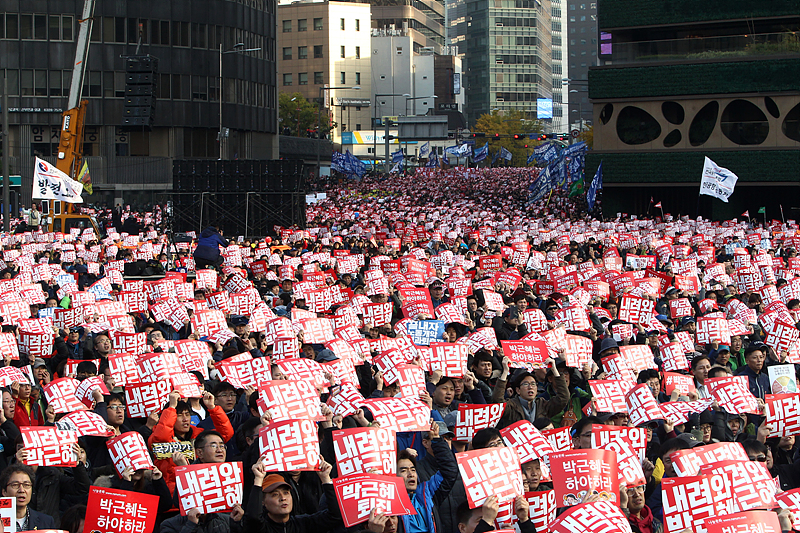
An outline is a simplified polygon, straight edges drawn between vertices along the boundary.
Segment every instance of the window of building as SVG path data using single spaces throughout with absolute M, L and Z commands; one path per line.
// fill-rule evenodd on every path
M 163 99 L 171 99 L 171 83 L 169 74 L 159 74 L 158 93 L 158 98 Z
M 19 34 L 20 38 L 24 40 L 28 40 L 33 39 L 33 14 L 19 14 Z
M 90 71 L 86 77 L 85 84 L 88 79 L 88 96 L 93 97 L 101 97 L 101 71 Z
M 298 19 L 298 32 L 306 32 L 307 30 L 307 19 Z
M 340 28 L 343 32 L 345 29 L 345 20 L 344 18 L 340 18 Z
M 314 84 L 317 85 L 321 85 L 324 83 L 323 72 L 314 72 Z
M 207 25 L 195 23 L 193 26 L 193 47 L 203 49 L 208 48 L 207 29 Z
M 360 46 L 356 46 L 355 49 L 355 55 L 356 59 L 360 59 L 361 57 L 360 50 Z
M 307 59 L 308 57 L 308 47 L 306 46 L 301 46 L 299 47 L 298 48 L 298 59 Z
M 396 54 L 398 55 L 402 55 L 403 51 L 403 48 L 401 47 L 397 47 L 396 50 Z
M 192 76 L 192 100 L 207 101 L 208 99 L 208 78 L 205 76 Z
M 576 5 L 574 4 L 570 4 L 569 9 L 573 11 L 576 9 Z
M 298 85 L 308 85 L 308 73 L 306 72 L 302 72 L 298 74 Z
M 292 21 L 290 20 L 283 20 L 282 25 L 283 31 L 284 33 L 288 33 L 292 31 Z
M 323 30 L 323 19 L 321 18 L 314 18 L 313 21 L 314 29 L 315 31 L 319 31 Z
M 341 84 L 345 84 L 346 82 L 346 72 L 340 72 L 340 82 Z
M 189 47 L 190 43 L 189 24 L 188 22 L 172 21 L 172 46 Z
M 20 72 L 20 96 L 33 96 L 33 69 L 21 69 Z
M 61 17 L 58 15 L 50 15 L 48 28 L 49 30 L 49 39 L 52 41 L 56 41 L 61 40 Z
M 103 71 L 103 98 L 110 98 L 114 97 L 114 72 L 110 71 Z
M 48 89 L 47 78 L 47 71 L 38 69 L 34 71 L 34 96 L 47 96 Z
M 361 131 L 361 125 L 360 123 L 356 123 L 355 127 L 355 131 Z
M 577 22 L 576 21 L 576 17 L 575 16 L 571 16 L 570 18 L 570 22 L 573 23 Z
M 581 16 L 581 21 L 584 22 L 586 21 L 586 16 Z
M 345 46 L 340 46 L 340 56 L 341 58 L 345 58 L 346 57 Z
M 586 4 L 580 4 L 580 8 L 581 10 L 585 10 L 586 8 Z
M 283 60 L 291 60 L 292 58 L 292 48 L 290 47 L 284 47 L 283 50 Z
M 292 75 L 291 73 L 287 73 L 283 75 L 283 85 L 286 86 L 291 86 L 292 84 Z
M 323 58 L 323 45 L 314 45 L 313 52 L 314 50 L 314 58 Z
M 360 19 L 356 19 L 355 22 L 355 27 L 356 31 L 360 31 Z
M 47 40 L 48 36 L 48 26 L 47 15 L 41 14 L 34 14 L 33 19 L 34 39 L 39 40 Z
M 19 37 L 18 15 L 14 14 L 6 14 L 5 23 L 5 37 L 8 39 L 18 39 Z
M 57 97 L 62 96 L 62 71 L 59 70 L 55 71 L 51 71 L 49 81 L 49 96 L 53 97 Z
M 361 76 L 360 72 L 356 72 L 355 75 L 355 85 L 360 85 L 361 83 Z

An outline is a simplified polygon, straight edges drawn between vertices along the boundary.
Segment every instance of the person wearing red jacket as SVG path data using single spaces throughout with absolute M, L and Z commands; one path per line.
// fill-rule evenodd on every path
M 41 407 L 37 401 L 32 398 L 31 394 L 32 390 L 32 386 L 27 382 L 17 384 L 16 388 L 12 383 L 12 393 L 15 398 L 15 407 L 13 420 L 17 427 L 36 426 L 44 425 L 44 415 Z
M 189 443 L 192 450 L 191 441 L 205 430 L 191 425 L 191 412 L 189 404 L 180 400 L 180 393 L 174 391 L 169 394 L 169 405 L 162 412 L 159 420 L 148 440 L 148 444 L 151 449 L 155 443 Z M 214 427 L 226 443 L 233 437 L 234 431 L 226 414 L 220 407 L 215 405 L 214 395 L 204 391 L 202 399 L 208 412 L 214 423 Z M 175 463 L 172 457 L 155 459 L 155 465 L 162 471 L 164 479 L 173 494 L 175 489 Z

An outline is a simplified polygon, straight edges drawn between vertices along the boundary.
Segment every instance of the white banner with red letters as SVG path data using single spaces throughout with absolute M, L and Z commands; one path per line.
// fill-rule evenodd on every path
M 619 499 L 618 492 L 618 470 L 616 452 L 608 450 L 587 449 L 581 450 L 558 451 L 550 455 L 550 467 L 552 472 L 558 472 L 562 474 L 554 476 L 553 483 L 559 507 L 576 505 L 582 502 L 587 495 L 598 493 L 600 500 L 610 500 L 616 503 Z
M 534 369 L 535 368 L 544 368 L 546 359 L 549 357 L 548 345 L 544 339 L 536 340 L 501 341 L 502 348 L 504 356 L 509 358 L 510 362 L 509 366 L 516 368 Z

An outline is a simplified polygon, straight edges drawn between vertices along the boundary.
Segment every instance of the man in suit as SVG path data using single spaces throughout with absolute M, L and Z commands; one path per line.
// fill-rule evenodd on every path
M 0 485 L 3 497 L 16 497 L 16 531 L 27 531 L 39 529 L 55 529 L 54 519 L 50 516 L 37 511 L 29 507 L 32 497 L 35 474 L 31 467 L 20 463 L 16 463 L 9 466 L 0 473 Z

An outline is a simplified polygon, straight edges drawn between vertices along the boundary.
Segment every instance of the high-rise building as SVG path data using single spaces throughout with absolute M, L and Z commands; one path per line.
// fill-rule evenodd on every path
M 278 158 L 276 69 L 275 58 L 275 2 L 270 0 L 234 1 L 223 0 L 154 2 L 147 0 L 128 0 L 124 2 L 96 2 L 82 97 L 88 100 L 83 148 L 92 177 L 94 194 L 86 197 L 86 202 L 113 205 L 116 198 L 142 208 L 164 199 L 155 195 L 172 189 L 172 160 L 194 158 L 265 159 Z M 9 90 L 9 135 L 11 173 L 22 175 L 22 202 L 29 203 L 35 155 L 54 163 L 60 134 L 61 112 L 67 104 L 83 0 L 64 0 L 56 4 L 45 2 L 3 2 L 4 9 L 0 13 L 0 51 Z M 158 57 L 157 91 L 153 127 L 130 130 L 122 127 L 126 80 L 125 57 L 135 54 L 140 41 L 140 53 Z M 222 155 L 217 138 L 220 127 L 229 129 Z M 222 107 L 220 103 L 220 79 L 224 86 Z M 220 48 L 224 53 L 220 73 Z M 251 49 L 243 54 L 238 48 Z
M 570 130 L 569 101 L 569 87 L 567 75 L 569 71 L 569 56 L 567 14 L 568 0 L 552 0 L 551 14 L 552 18 L 551 24 L 552 30 L 552 72 L 553 106 L 552 131 L 558 133 L 565 133 Z
M 587 157 L 587 175 L 591 175 L 602 160 L 604 173 L 604 213 L 612 218 L 616 212 L 647 213 L 651 198 L 661 203 L 666 213 L 724 219 L 766 208 L 767 218 L 779 218 L 781 206 L 787 219 L 798 216 L 800 153 L 800 100 L 797 81 L 800 77 L 800 0 L 754 3 L 749 0 L 731 0 L 715 5 L 699 3 L 690 9 L 659 0 L 600 0 L 598 18 L 600 25 L 599 57 L 607 64 L 589 69 L 589 86 L 594 118 L 594 148 Z M 728 204 L 698 192 L 706 156 L 739 176 Z
M 321 97 L 337 127 L 331 131 L 333 142 L 341 142 L 342 132 L 370 129 L 371 81 L 370 65 L 371 53 L 370 4 L 333 1 L 315 1 L 311 0 L 278 5 L 278 82 L 280 91 L 290 93 L 300 92 L 308 101 L 319 102 Z M 293 126 L 281 124 L 282 128 L 292 130 Z M 352 89 L 335 89 L 348 86 Z
M 494 111 L 522 111 L 532 118 L 536 118 L 537 98 L 552 98 L 551 21 L 551 0 L 466 0 L 466 14 L 456 25 L 457 36 L 453 43 L 459 46 L 459 54 L 464 52 L 465 84 L 467 95 L 467 116 L 469 124 L 473 124 L 481 115 Z
M 401 31 L 412 38 L 413 51 L 418 53 L 424 48 L 431 49 L 434 53 L 441 54 L 446 43 L 445 8 L 444 0 L 427 0 L 423 1 L 371 0 L 372 8 L 372 28 L 379 30 L 392 30 Z
M 568 70 L 564 74 L 566 87 L 569 97 L 569 111 L 570 123 L 575 130 L 592 124 L 592 112 L 588 92 L 588 76 L 589 68 L 599 64 L 597 52 L 598 46 L 597 2 L 589 2 L 582 0 L 566 0 L 567 11 L 564 15 L 567 31 L 564 37 L 568 46 Z

